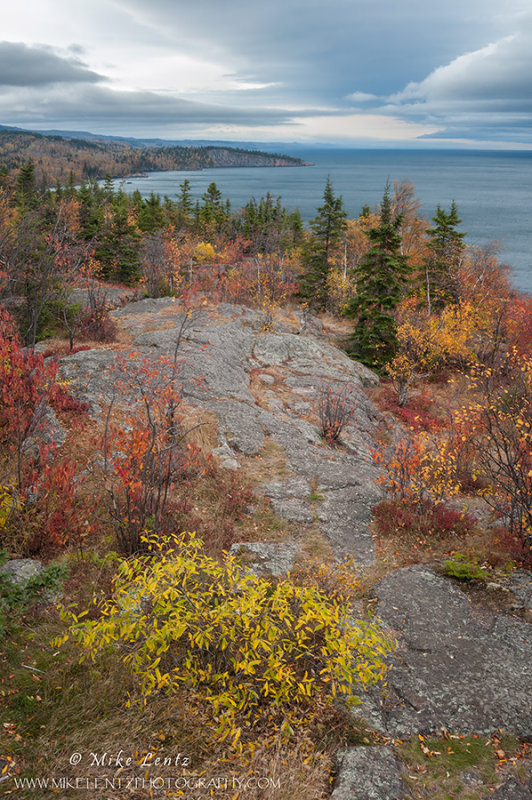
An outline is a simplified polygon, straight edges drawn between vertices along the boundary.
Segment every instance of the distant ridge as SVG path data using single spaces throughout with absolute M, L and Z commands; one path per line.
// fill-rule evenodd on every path
M 31 131 L 0 125 L 0 171 L 15 172 L 29 160 L 34 162 L 37 181 L 48 186 L 73 180 L 76 184 L 85 179 L 100 179 L 106 176 L 123 177 L 150 171 L 185 170 L 194 170 L 217 167 L 305 166 L 310 163 L 296 157 L 240 147 L 230 147 L 226 144 L 204 143 L 176 143 L 155 139 L 133 139 L 70 131 Z

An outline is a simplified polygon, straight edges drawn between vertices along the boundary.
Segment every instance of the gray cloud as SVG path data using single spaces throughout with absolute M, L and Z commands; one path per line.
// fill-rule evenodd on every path
M 59 56 L 46 46 L 32 46 L 19 42 L 12 42 L 2 41 L 0 45 L 0 86 L 44 86 L 56 83 L 93 83 L 104 80 L 102 76 L 91 70 L 82 62 L 74 57 L 66 58 Z
M 434 70 L 422 81 L 409 83 L 402 91 L 391 96 L 385 110 L 391 113 L 445 121 L 448 136 L 471 136 L 473 131 L 510 136 L 513 129 L 519 129 L 521 137 L 525 129 L 529 127 L 528 141 L 532 140 L 532 40 L 532 16 L 522 16 L 518 30 L 483 47 L 460 56 L 449 63 Z
M 137 21 L 157 30 L 166 42 L 172 40 L 185 50 L 231 59 L 237 68 L 259 80 L 281 84 L 276 96 L 285 98 L 296 91 L 300 102 L 337 101 L 354 92 L 387 95 L 404 87 L 409 81 L 422 79 L 439 63 L 446 63 L 465 51 L 481 46 L 497 30 L 491 11 L 498 8 L 497 0 L 449 0 L 445 3 L 410 0 L 407 5 L 392 0 L 331 0 L 273 0 L 268 3 L 251 3 L 247 0 L 232 0 L 230 4 L 214 0 L 153 0 L 148 4 L 143 0 L 115 0 L 116 4 L 130 12 Z M 519 0 L 508 0 L 509 10 Z
M 4 119 L 29 124 L 80 122 L 87 124 L 99 124 L 114 125 L 121 129 L 128 127 L 170 126 L 175 129 L 183 126 L 236 124 L 245 126 L 278 125 L 287 121 L 287 113 L 268 109 L 238 108 L 202 103 L 150 92 L 130 91 L 119 91 L 104 87 L 87 85 L 72 87 L 61 86 L 45 93 L 33 90 L 0 95 L 0 112 Z
M 244 139 L 253 135 L 240 129 L 257 126 L 259 138 L 276 124 L 275 138 L 305 136 L 326 139 L 338 118 L 343 137 L 356 139 L 361 129 L 380 138 L 379 126 L 396 131 L 402 125 L 403 137 L 412 139 L 426 131 L 445 131 L 450 138 L 485 136 L 530 137 L 525 125 L 532 120 L 532 24 L 523 13 L 531 0 L 498 0 L 410 0 L 406 3 L 386 0 L 275 0 L 257 5 L 246 0 L 149 0 L 83 0 L 85 37 L 73 26 L 72 44 L 66 36 L 61 50 L 6 42 L 0 45 L 0 110 L 6 123 L 97 127 L 102 131 L 160 135 L 188 130 L 223 139 L 224 126 L 239 128 Z M 61 13 L 67 0 L 50 0 L 51 7 Z M 85 61 L 99 66 L 93 72 Z

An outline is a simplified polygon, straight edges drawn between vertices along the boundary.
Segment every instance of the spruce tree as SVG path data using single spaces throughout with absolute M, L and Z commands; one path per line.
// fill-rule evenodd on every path
M 354 273 L 356 281 L 356 295 L 350 303 L 346 315 L 356 319 L 355 328 L 348 342 L 347 350 L 352 357 L 371 367 L 380 368 L 394 357 L 396 346 L 396 324 L 394 318 L 394 311 L 400 300 L 410 272 L 410 267 L 406 256 L 401 253 L 401 216 L 393 217 L 388 183 L 384 193 L 379 221 L 376 227 L 369 229 L 366 233 L 371 243 L 370 249 L 360 262 Z
M 17 201 L 19 206 L 24 210 L 33 209 L 37 207 L 38 203 L 38 199 L 37 182 L 35 174 L 35 166 L 33 160 L 28 160 L 21 167 L 17 179 Z
M 180 212 L 182 212 L 185 217 L 190 217 L 193 212 L 194 204 L 192 196 L 192 192 L 190 183 L 188 179 L 184 179 L 183 183 L 179 184 L 180 193 L 177 195 L 178 199 L 177 205 Z
M 341 241 L 346 225 L 346 218 L 347 214 L 343 206 L 343 200 L 341 196 L 336 197 L 329 177 L 328 176 L 323 197 L 323 204 L 317 210 L 317 216 L 309 222 L 313 232 L 308 243 L 303 258 L 307 270 L 302 279 L 299 293 L 302 298 L 308 300 L 312 306 L 319 310 L 325 309 L 327 302 L 327 282 L 331 265 L 331 260 L 337 247 Z
M 436 214 L 432 219 L 436 226 L 426 231 L 430 238 L 429 246 L 430 254 L 425 263 L 427 304 L 429 312 L 435 307 L 441 307 L 449 302 L 457 302 L 459 295 L 458 274 L 465 246 L 463 239 L 466 234 L 457 231 L 456 228 L 461 222 L 454 199 L 447 214 L 438 204 Z

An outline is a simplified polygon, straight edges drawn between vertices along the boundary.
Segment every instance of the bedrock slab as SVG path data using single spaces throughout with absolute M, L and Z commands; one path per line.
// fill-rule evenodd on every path
M 399 642 L 389 677 L 389 694 L 382 705 L 384 724 L 390 734 L 401 737 L 421 732 L 437 732 L 443 727 L 452 732 L 490 734 L 499 727 L 526 739 L 532 735 L 532 641 L 530 624 L 520 618 L 498 613 L 476 612 L 465 592 L 450 580 L 438 575 L 428 568 L 417 565 L 395 571 L 375 585 L 374 593 L 378 601 L 377 614 L 397 636 Z

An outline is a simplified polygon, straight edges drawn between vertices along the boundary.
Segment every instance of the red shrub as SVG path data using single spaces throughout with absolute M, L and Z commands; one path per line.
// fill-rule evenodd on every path
M 89 404 L 79 400 L 68 393 L 63 387 L 59 387 L 52 395 L 50 399 L 50 403 L 54 410 L 60 412 L 71 412 L 77 414 L 86 414 L 89 410 Z
M 78 462 L 57 455 L 53 446 L 41 446 L 39 458 L 37 462 L 26 467 L 21 488 L 22 506 L 16 511 L 15 528 L 23 533 L 24 539 L 16 542 L 17 547 L 27 554 L 31 555 L 55 552 L 68 545 L 73 545 L 81 552 L 85 539 L 94 527 L 90 523 L 96 500 L 83 492 L 83 480 L 80 476 L 80 466 Z
M 6 311 L 0 308 L 0 442 L 4 441 L 14 455 L 17 484 L 21 485 L 25 457 L 24 450 L 24 443 L 39 430 L 43 423 L 47 403 L 54 390 L 58 364 L 52 360 L 45 363 L 44 357 L 21 346 L 12 318 Z
M 435 506 L 429 503 L 421 505 L 397 500 L 383 501 L 376 505 L 372 509 L 376 526 L 379 533 L 384 536 L 405 535 L 410 538 L 414 538 L 418 543 L 429 545 L 433 539 L 444 538 L 451 535 L 466 536 L 474 531 L 477 520 L 469 513 L 458 512 L 440 505 Z
M 382 409 L 391 412 L 407 426 L 414 431 L 425 431 L 429 432 L 438 430 L 447 426 L 447 421 L 433 412 L 434 398 L 424 392 L 418 395 L 413 395 L 409 400 L 408 405 L 400 406 L 397 401 L 397 397 L 390 392 L 386 394 L 382 404 Z

